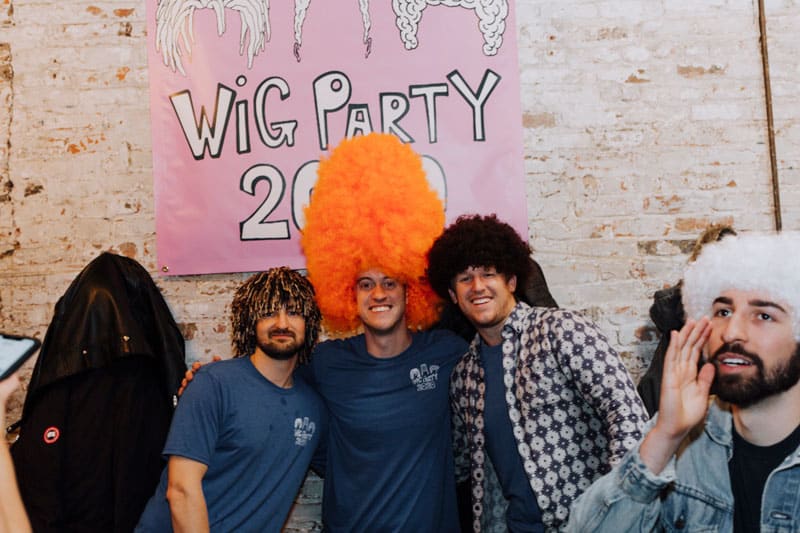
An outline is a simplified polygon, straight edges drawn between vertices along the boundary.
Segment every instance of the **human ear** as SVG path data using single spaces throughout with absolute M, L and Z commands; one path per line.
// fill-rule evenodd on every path
M 458 302 L 456 294 L 452 289 L 448 289 L 448 292 L 450 296 L 452 301 L 454 304 L 458 304 Z

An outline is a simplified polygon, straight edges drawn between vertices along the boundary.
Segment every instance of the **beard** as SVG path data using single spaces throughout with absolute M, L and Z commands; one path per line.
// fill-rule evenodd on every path
M 289 330 L 274 329 L 269 331 L 266 341 L 259 339 L 256 340 L 257 347 L 265 354 L 272 359 L 280 361 L 288 360 L 297 355 L 302 347 L 298 345 L 297 339 L 294 333 Z M 295 340 L 291 342 L 276 343 L 272 341 L 272 336 L 277 334 L 282 335 L 290 335 Z
M 710 392 L 717 395 L 722 400 L 742 408 L 751 406 L 768 397 L 784 392 L 792 387 L 800 381 L 800 343 L 796 347 L 794 352 L 787 360 L 779 362 L 775 367 L 767 371 L 761 357 L 757 354 L 746 351 L 741 345 L 724 343 L 714 354 L 710 361 L 718 371 L 720 363 L 718 356 L 727 352 L 746 356 L 756 368 L 756 375 L 751 377 L 745 377 L 738 375 L 721 375 L 716 371 Z

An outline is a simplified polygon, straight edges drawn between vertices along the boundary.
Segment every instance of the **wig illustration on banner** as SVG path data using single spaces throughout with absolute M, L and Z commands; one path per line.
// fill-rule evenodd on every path
M 238 14 L 240 19 L 239 54 L 244 55 L 246 51 L 248 69 L 252 68 L 255 56 L 265 49 L 266 42 L 271 39 L 271 23 L 269 15 L 269 0 L 159 0 L 156 12 L 156 50 L 160 52 L 164 64 L 171 69 L 186 75 L 181 57 L 185 54 L 191 56 L 194 39 L 193 18 L 197 9 L 211 9 L 216 14 L 217 35 L 221 36 L 228 30 L 227 10 Z M 458 7 L 473 10 L 478 18 L 478 26 L 483 37 L 483 53 L 487 56 L 496 55 L 502 45 L 508 13 L 508 0 L 391 0 L 401 40 L 406 50 L 413 50 L 419 45 L 417 36 L 423 12 L 428 6 Z M 294 0 L 294 54 L 297 61 L 301 61 L 302 29 L 311 0 Z M 365 46 L 365 58 L 370 55 L 372 44 L 370 33 L 372 24 L 369 8 L 369 0 L 358 0 L 363 27 L 362 41 Z M 332 1 L 322 2 L 318 0 L 314 3 L 327 10 L 332 9 Z
M 375 268 L 406 285 L 406 320 L 410 329 L 425 329 L 437 320 L 441 303 L 425 279 L 426 252 L 443 230 L 445 216 L 442 202 L 427 181 L 420 156 L 391 134 L 373 133 L 342 141 L 327 158 L 321 159 L 309 206 L 305 210 L 305 224 L 300 241 L 307 260 L 308 276 L 315 288 L 325 328 L 333 335 L 342 336 L 355 333 L 360 324 L 353 290 L 357 274 Z

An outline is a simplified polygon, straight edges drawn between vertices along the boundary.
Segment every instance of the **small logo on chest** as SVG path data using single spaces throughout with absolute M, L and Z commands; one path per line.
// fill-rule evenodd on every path
M 299 418 L 299 417 L 295 419 L 294 426 L 294 432 L 295 444 L 299 446 L 305 446 L 313 437 L 315 430 L 315 423 L 307 417 Z
M 411 381 L 416 387 L 418 391 L 422 391 L 435 389 L 437 384 L 439 365 L 428 365 L 423 363 L 417 368 L 412 368 L 409 373 Z

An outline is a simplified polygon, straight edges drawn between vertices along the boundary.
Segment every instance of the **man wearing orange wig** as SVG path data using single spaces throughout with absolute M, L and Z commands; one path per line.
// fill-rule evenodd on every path
M 423 331 L 437 320 L 439 301 L 424 277 L 427 250 L 444 227 L 443 204 L 427 182 L 420 157 L 391 134 L 372 134 L 343 141 L 320 165 L 301 241 L 327 333 L 340 339 L 319 344 L 309 368 L 309 378 L 330 408 L 330 428 L 324 477 L 323 520 L 325 531 L 398 531 L 439 532 L 458 531 L 448 392 L 449 374 L 467 346 L 459 337 L 445 331 Z

